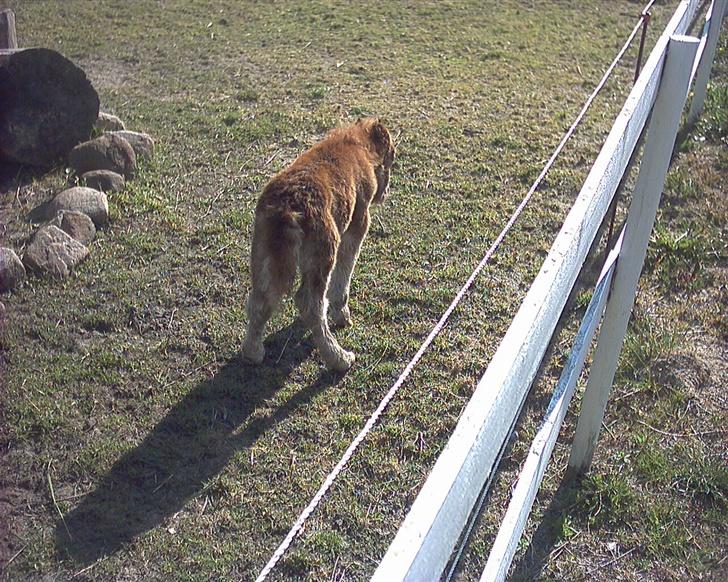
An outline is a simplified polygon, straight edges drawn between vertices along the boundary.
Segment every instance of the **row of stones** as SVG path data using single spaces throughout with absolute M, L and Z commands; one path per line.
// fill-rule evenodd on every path
M 46 273 L 56 277 L 65 277 L 90 254 L 87 246 L 95 237 L 97 228 L 105 226 L 109 219 L 108 199 L 106 193 L 120 190 L 124 187 L 126 179 L 133 177 L 136 172 L 137 158 L 151 158 L 154 148 L 152 137 L 142 133 L 126 131 L 121 121 L 117 117 L 101 113 L 97 122 L 97 129 L 108 132 L 95 139 L 80 144 L 69 153 L 68 162 L 83 186 L 72 187 L 63 191 L 41 208 L 41 216 L 46 222 L 33 236 L 21 259 L 12 249 L 0 247 L 0 292 L 8 291 L 16 287 L 27 275 L 26 269 L 40 273 Z

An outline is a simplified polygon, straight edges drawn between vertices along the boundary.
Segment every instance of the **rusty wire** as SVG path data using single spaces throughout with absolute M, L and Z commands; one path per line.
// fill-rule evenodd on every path
M 275 551 L 258 576 L 256 582 L 264 581 L 301 530 L 305 522 L 313 512 L 363 440 L 371 430 L 388 405 L 426 351 L 444 327 L 451 314 L 463 298 L 520 216 L 580 123 L 588 110 L 629 48 L 632 42 L 642 26 L 647 12 L 656 0 L 651 0 L 643 11 L 638 23 L 633 29 L 624 45 L 610 65 L 600 81 L 585 103 L 572 125 L 567 131 L 543 169 L 484 256 L 466 281 L 411 360 L 383 398 L 362 429 L 347 449 L 337 464 L 324 481 L 317 492 L 295 522 L 287 535 Z

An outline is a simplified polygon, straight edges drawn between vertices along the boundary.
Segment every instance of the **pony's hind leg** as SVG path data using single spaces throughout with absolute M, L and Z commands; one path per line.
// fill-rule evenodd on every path
M 280 304 L 285 294 L 289 292 L 295 278 L 295 248 L 281 246 L 273 247 L 269 246 L 264 253 L 258 235 L 258 226 L 256 226 L 251 257 L 251 269 L 252 287 L 247 303 L 248 326 L 245 339 L 242 346 L 242 355 L 244 359 L 257 364 L 261 363 L 265 354 L 263 340 L 266 324 Z
M 354 353 L 345 350 L 340 346 L 329 329 L 326 315 L 328 306 L 327 291 L 332 270 L 336 260 L 336 250 L 338 246 L 338 236 L 335 235 L 316 240 L 302 242 L 300 266 L 301 270 L 301 284 L 295 298 L 303 323 L 311 330 L 315 344 L 328 369 L 342 372 L 348 370 L 355 361 Z

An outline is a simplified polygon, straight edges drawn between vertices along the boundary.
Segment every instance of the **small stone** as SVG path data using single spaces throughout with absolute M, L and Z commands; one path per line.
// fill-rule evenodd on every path
M 41 228 L 36 232 L 23 257 L 23 261 L 27 267 L 35 271 L 47 273 L 59 278 L 67 277 L 73 269 L 88 256 L 89 252 L 88 248 L 72 238 L 58 227 L 51 225 Z
M 81 174 L 80 180 L 85 186 L 106 192 L 116 192 L 122 190 L 125 185 L 125 179 L 121 174 L 108 170 L 95 170 Z
M 96 229 L 94 223 L 88 215 L 81 212 L 80 211 L 60 211 L 54 219 L 48 224 L 56 226 L 80 243 L 86 245 L 90 244 L 94 239 L 96 235 Z
M 108 133 L 94 139 L 80 144 L 71 150 L 68 157 L 69 164 L 75 171 L 78 176 L 94 170 L 109 170 L 123 175 L 127 178 L 133 177 L 136 170 L 136 156 L 132 147 L 123 137 Z
M 135 152 L 137 158 L 148 159 L 152 158 L 154 151 L 155 143 L 152 137 L 146 133 L 131 131 L 115 131 L 111 134 L 119 136 L 127 140 Z
M 102 227 L 108 223 L 109 217 L 108 200 L 106 194 L 95 189 L 84 187 L 74 187 L 63 191 L 48 203 L 46 210 L 46 216 L 51 217 L 55 217 L 59 212 L 72 211 L 80 212 L 86 214 L 93 222 L 96 227 Z
M 60 228 L 77 241 L 84 245 L 90 244 L 94 239 L 96 235 L 96 228 L 92 220 L 88 215 L 81 212 L 73 211 L 66 211 L 62 213 L 61 225 Z
M 119 117 L 104 112 L 100 112 L 93 128 L 103 132 L 110 131 L 125 130 L 125 125 Z
M 14 289 L 26 276 L 26 270 L 16 253 L 12 249 L 0 247 L 0 293 Z

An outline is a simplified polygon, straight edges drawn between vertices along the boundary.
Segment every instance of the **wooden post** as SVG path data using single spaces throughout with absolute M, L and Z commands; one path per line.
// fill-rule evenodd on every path
M 570 474 L 581 474 L 590 467 L 616 369 L 619 356 L 633 306 L 637 284 L 644 261 L 648 243 L 670 161 L 690 78 L 691 69 L 699 43 L 699 39 L 683 36 L 673 36 L 670 41 L 656 101 L 654 106 L 634 195 L 628 214 L 623 245 L 616 269 L 613 288 L 608 301 L 589 378 L 583 400 L 569 463 Z
M 726 0 L 713 0 L 712 9 L 709 22 L 705 47 L 697 67 L 695 75 L 695 82 L 692 99 L 687 120 L 688 127 L 693 125 L 697 119 L 703 107 L 715 53 L 720 33 L 724 13 L 726 6 Z
M 15 16 L 12 10 L 8 9 L 0 11 L 0 49 L 18 49 L 15 25 Z

